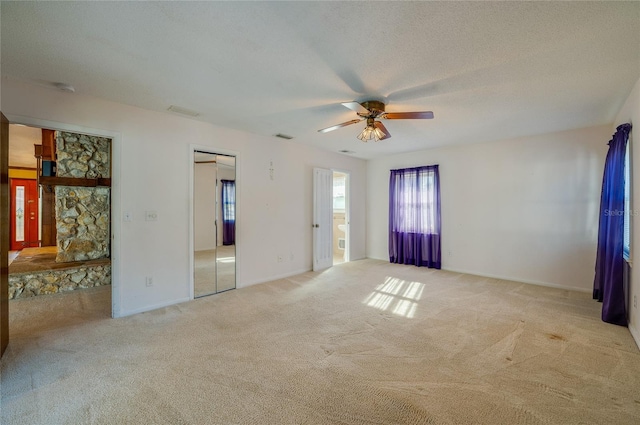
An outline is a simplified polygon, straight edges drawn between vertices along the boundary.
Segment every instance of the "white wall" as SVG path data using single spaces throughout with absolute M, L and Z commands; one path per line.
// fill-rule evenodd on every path
M 633 306 L 634 295 L 640 304 L 640 273 L 637 269 L 640 256 L 640 145 L 640 103 L 640 80 L 638 80 L 616 118 L 614 126 L 611 130 L 611 134 L 615 133 L 615 128 L 619 125 L 625 123 L 631 123 L 633 126 L 630 136 L 632 163 L 632 203 L 633 218 L 632 225 L 632 242 L 633 258 L 636 265 L 636 270 L 632 266 L 631 277 L 631 284 L 629 290 L 630 305 L 629 312 L 629 328 L 637 344 L 640 348 L 640 313 L 637 306 Z
M 440 164 L 442 229 L 442 268 L 452 270 L 519 281 L 591 291 L 593 283 L 601 184 L 607 142 L 612 134 L 608 125 L 539 136 L 485 143 L 434 149 L 393 156 L 368 162 L 367 225 L 367 253 L 369 257 L 388 259 L 388 182 L 390 169 L 436 164 Z
M 215 222 L 216 210 L 216 190 L 217 168 L 215 163 L 196 163 L 194 166 L 194 247 L 195 251 L 216 249 L 216 227 Z
M 312 269 L 312 167 L 337 168 L 350 171 L 352 176 L 351 259 L 359 259 L 365 256 L 365 212 L 366 162 L 347 156 L 304 146 L 298 143 L 231 130 L 165 113 L 149 111 L 78 94 L 65 93 L 3 77 L 1 110 L 11 121 L 32 124 L 41 124 L 46 121 L 56 128 L 87 129 L 99 130 L 114 137 L 113 215 L 114 247 L 114 316 L 128 315 L 189 299 L 189 255 L 189 212 L 192 199 L 189 189 L 189 172 L 192 162 L 190 143 L 238 152 L 237 201 L 238 205 L 237 230 L 237 287 L 241 287 Z M 157 211 L 159 219 L 155 222 L 144 220 L 144 211 Z M 120 220 L 124 211 L 133 212 L 134 220 L 126 223 Z M 153 287 L 145 287 L 145 276 L 154 277 Z M 270 160 L 274 165 L 274 180 L 269 179 Z M 282 255 L 285 261 L 278 264 L 276 255 Z

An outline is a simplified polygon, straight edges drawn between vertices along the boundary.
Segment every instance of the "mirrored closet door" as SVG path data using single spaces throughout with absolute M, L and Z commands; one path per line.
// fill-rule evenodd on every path
M 208 152 L 194 151 L 194 158 L 194 297 L 196 298 L 221 292 L 236 288 L 236 261 L 235 246 L 236 214 L 235 210 L 236 202 L 236 157 Z

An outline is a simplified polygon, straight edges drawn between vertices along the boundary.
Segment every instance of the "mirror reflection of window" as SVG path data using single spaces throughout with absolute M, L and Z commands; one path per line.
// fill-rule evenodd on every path
M 231 180 L 221 180 L 222 188 L 222 212 L 223 234 L 223 245 L 235 245 L 235 181 Z

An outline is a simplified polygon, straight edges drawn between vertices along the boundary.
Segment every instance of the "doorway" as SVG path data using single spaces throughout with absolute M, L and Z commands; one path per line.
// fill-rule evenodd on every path
M 313 234 L 313 271 L 319 271 L 337 264 L 349 261 L 349 172 L 317 168 L 313 169 L 313 220 L 312 224 Z
M 1 202 L 3 211 L 0 215 L 0 222 L 2 229 L 2 237 L 0 243 L 2 277 L 0 281 L 0 355 L 8 345 L 9 309 L 9 248 L 11 236 L 10 214 L 11 194 L 9 178 L 24 178 L 38 180 L 37 166 L 20 164 L 16 164 L 16 157 L 10 160 L 10 156 L 16 153 L 14 148 L 16 128 L 33 129 L 42 132 L 40 138 L 36 137 L 27 143 L 24 153 L 20 160 L 27 159 L 32 162 L 34 155 L 44 159 L 43 151 L 38 153 L 36 144 L 43 146 L 50 141 L 55 131 L 75 132 L 84 135 L 91 134 L 106 138 L 111 142 L 108 156 L 110 160 L 120 158 L 120 143 L 118 134 L 67 124 L 58 124 L 45 120 L 21 117 L 13 119 L 13 126 L 4 115 L 0 113 L 2 123 L 0 148 Z M 104 284 L 110 284 L 111 317 L 121 317 L 121 306 L 119 282 L 119 245 L 120 225 L 119 221 L 110 221 L 111 229 L 106 231 L 107 237 L 112 240 L 108 271 L 110 272 Z M 54 217 L 44 210 L 48 208 L 53 211 L 53 203 L 43 201 L 39 207 L 41 246 L 55 245 L 55 224 Z M 120 192 L 117 184 L 110 198 L 116 205 L 110 204 L 115 210 L 119 211 Z M 111 161 L 115 181 L 119 176 L 119 161 Z M 48 168 L 47 176 L 54 176 L 52 168 Z M 45 125 L 56 130 L 44 130 Z M 39 190 L 40 194 L 49 193 Z M 50 199 L 54 199 L 52 190 Z
M 236 227 L 236 157 L 204 150 L 193 150 L 193 286 L 193 297 L 197 298 L 230 290 L 236 288 L 236 245 L 235 241 Z
M 73 131 L 44 129 L 37 126 L 9 124 L 8 174 L 10 179 L 9 237 L 10 248 L 9 273 L 9 299 L 26 298 L 111 285 L 112 229 L 111 192 L 112 138 Z
M 333 265 L 349 262 L 348 249 L 349 234 L 348 227 L 349 222 L 348 217 L 348 182 L 349 174 L 337 171 L 333 171 L 333 191 L 332 195 L 333 221 Z

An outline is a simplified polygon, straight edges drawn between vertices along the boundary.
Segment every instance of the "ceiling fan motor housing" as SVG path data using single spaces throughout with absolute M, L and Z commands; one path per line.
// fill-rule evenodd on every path
M 378 101 L 371 100 L 373 101 L 367 101 L 359 103 L 370 112 L 369 114 L 357 113 L 362 117 L 377 117 L 381 114 L 385 112 L 385 103 Z

